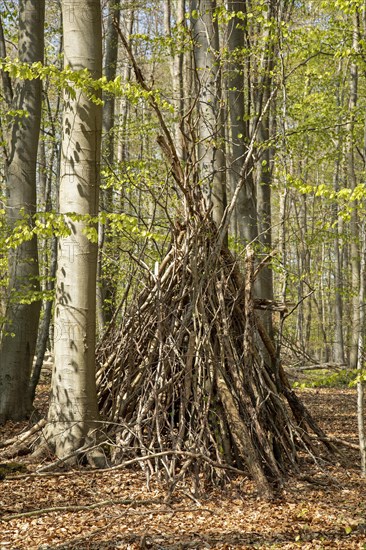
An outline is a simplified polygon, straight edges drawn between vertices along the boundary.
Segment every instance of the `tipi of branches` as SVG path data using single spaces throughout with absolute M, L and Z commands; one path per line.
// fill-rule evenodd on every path
M 116 460 L 138 455 L 149 473 L 162 472 L 174 484 L 187 473 L 204 474 L 212 479 L 220 478 L 228 471 L 244 472 L 252 477 L 261 493 L 268 496 L 282 483 L 288 472 L 298 470 L 300 457 L 304 454 L 315 456 L 319 440 L 332 449 L 325 435 L 289 386 L 274 346 L 256 312 L 253 294 L 253 283 L 258 270 L 252 250 L 248 249 L 245 274 L 241 272 L 237 261 L 228 249 L 224 235 L 240 188 L 246 182 L 241 179 L 219 229 L 213 221 L 193 165 L 180 163 L 172 138 L 154 96 L 150 93 L 150 101 L 160 123 L 163 135 L 158 137 L 158 142 L 172 169 L 172 174 L 181 193 L 185 214 L 178 216 L 171 226 L 171 245 L 156 273 L 150 273 L 139 296 L 129 307 L 120 322 L 112 321 L 99 346 L 97 357 L 98 368 L 97 377 L 100 409 L 104 420 L 109 422 L 117 443 Z M 150 92 L 125 38 L 118 28 L 120 37 L 130 57 L 137 81 L 145 90 Z M 244 175 L 254 147 L 254 136 L 243 165 Z
M 248 252 L 245 278 L 241 273 L 234 257 L 225 246 L 217 247 L 218 230 L 205 212 L 196 211 L 190 218 L 172 228 L 171 247 L 161 264 L 158 272 L 146 281 L 146 287 L 119 324 L 112 324 L 101 343 L 98 354 L 98 381 L 100 406 L 104 418 L 111 422 L 116 433 L 120 456 L 138 455 L 146 456 L 146 469 L 163 471 L 174 482 L 188 471 L 201 471 L 211 476 L 221 476 L 224 468 L 244 470 L 253 478 L 261 492 L 268 495 L 281 483 L 288 471 L 298 469 L 299 453 L 315 453 L 311 431 L 326 442 L 326 438 L 289 386 L 275 353 L 256 312 L 253 298 L 254 258 L 252 251 Z

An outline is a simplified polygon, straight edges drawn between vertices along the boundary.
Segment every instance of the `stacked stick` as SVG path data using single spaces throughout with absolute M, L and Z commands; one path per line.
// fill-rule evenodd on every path
M 98 350 L 98 381 L 100 408 L 104 419 L 113 424 L 119 451 L 119 459 L 134 455 L 154 457 L 144 462 L 149 471 L 163 471 L 170 480 L 176 481 L 189 471 L 216 477 L 223 471 L 222 467 L 244 470 L 254 479 L 260 492 L 269 495 L 284 479 L 289 469 L 296 469 L 302 452 L 315 454 L 311 431 L 329 446 L 324 435 L 288 385 L 274 349 L 255 311 L 252 292 L 255 273 L 253 253 L 248 252 L 245 278 L 241 273 L 234 258 L 225 246 L 217 249 L 217 229 L 208 217 L 194 216 L 187 224 L 174 229 L 171 247 L 155 276 L 151 275 L 146 287 L 121 321 L 120 325 L 111 327 Z

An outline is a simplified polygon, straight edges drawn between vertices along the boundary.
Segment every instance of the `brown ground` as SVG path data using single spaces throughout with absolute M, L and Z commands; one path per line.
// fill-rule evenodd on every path
M 164 485 L 152 480 L 149 491 L 142 471 L 134 470 L 97 473 L 88 471 L 41 476 L 24 475 L 20 477 L 11 476 L 0 482 L 0 549 L 92 549 L 96 550 L 149 548 L 154 549 L 248 549 L 252 548 L 291 549 L 366 549 L 366 481 L 360 479 L 358 451 L 343 446 L 344 465 L 325 466 L 323 472 L 310 463 L 301 480 L 289 479 L 281 498 L 272 503 L 258 499 L 252 483 L 247 479 L 237 479 L 222 490 L 211 490 L 195 500 L 190 494 L 188 485 L 178 487 L 169 505 L 164 502 L 166 494 Z M 357 444 L 356 399 L 355 390 L 301 390 L 301 396 L 328 434 Z M 8 423 L 0 432 L 1 441 L 17 433 L 26 425 L 12 425 Z M 24 456 L 29 470 L 37 466 L 29 464 Z

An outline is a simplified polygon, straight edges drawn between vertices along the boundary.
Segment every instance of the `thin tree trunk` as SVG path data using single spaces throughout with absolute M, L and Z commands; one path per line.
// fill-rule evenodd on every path
M 59 117 L 61 101 L 60 96 L 58 97 L 54 114 L 52 112 L 47 90 L 45 93 L 48 110 L 48 120 L 50 124 L 53 138 L 51 152 L 48 159 L 46 155 L 45 142 L 41 141 L 40 152 L 40 179 L 41 185 L 39 201 L 42 210 L 48 213 L 52 211 L 52 192 L 54 189 L 57 197 L 59 179 L 60 175 L 61 153 L 56 137 L 56 130 L 54 122 Z M 47 348 L 48 342 L 52 348 L 53 343 L 52 324 L 52 316 L 54 301 L 48 296 L 43 306 L 43 316 L 39 328 L 36 349 L 36 358 L 31 377 L 29 387 L 29 393 L 32 404 L 33 403 L 43 364 L 44 358 Z M 45 267 L 42 277 L 45 282 L 44 289 L 48 293 L 54 293 L 55 286 L 54 281 L 56 276 L 57 260 L 57 238 L 54 234 L 51 239 L 47 239 L 43 246 L 43 258 L 42 262 Z M 62 49 L 62 41 L 60 44 L 60 54 Z M 53 209 L 58 210 L 56 204 Z
M 10 107 L 12 103 L 13 99 L 13 89 L 12 84 L 9 73 L 6 71 L 1 71 L 1 75 L 4 95 L 8 107 Z M 6 46 L 1 15 L 0 18 L 0 58 L 6 58 L 7 53 L 6 52 Z
M 199 99 L 199 118 L 198 125 L 199 141 L 198 146 L 199 178 L 203 187 L 206 209 L 212 209 L 212 216 L 218 226 L 221 222 L 226 204 L 226 194 L 224 142 L 224 129 L 222 123 L 222 99 L 221 74 L 219 55 L 219 32 L 217 20 L 214 16 L 216 5 L 215 0 L 192 0 L 192 12 L 197 14 L 192 21 L 192 28 L 194 44 L 194 56 L 197 91 Z
M 122 97 L 118 103 L 119 116 L 120 120 L 120 124 L 118 141 L 117 156 L 118 163 L 124 164 L 128 161 L 129 157 L 128 121 L 130 112 L 130 103 L 126 98 Z M 127 14 L 125 9 L 124 12 L 124 21 L 126 29 L 126 39 L 129 41 L 133 30 L 135 17 L 134 10 L 130 9 Z M 125 82 L 129 82 L 131 75 L 131 64 L 126 60 L 123 65 L 122 72 L 122 77 Z
M 244 81 L 245 61 L 241 65 L 235 60 L 241 57 L 243 49 L 248 38 L 247 32 L 242 30 L 243 20 L 235 15 L 238 12 L 246 13 L 246 0 L 229 0 L 228 5 L 228 12 L 233 15 L 228 24 L 228 45 L 230 53 L 234 61 L 229 63 L 227 81 L 231 137 L 230 182 L 230 186 L 233 193 L 239 178 L 250 139 L 249 135 L 248 114 L 245 104 L 251 83 L 247 81 L 246 88 Z M 239 191 L 234 218 L 234 226 L 237 237 L 245 244 L 252 242 L 258 236 L 256 201 L 256 194 L 253 176 L 253 163 L 249 164 L 245 178 L 245 183 Z
M 175 108 L 174 136 L 178 155 L 181 160 L 185 159 L 186 155 L 185 139 L 181 129 L 184 124 L 184 83 L 185 79 L 184 62 L 185 56 L 183 39 L 187 31 L 186 27 L 185 10 L 185 0 L 167 0 L 164 4 L 164 25 L 166 35 L 172 40 L 170 69 L 172 81 L 172 102 Z M 172 18 L 176 22 L 172 27 Z
M 358 239 L 358 214 L 356 205 L 354 203 L 351 213 L 350 227 L 351 239 L 350 249 L 351 277 L 351 281 L 353 297 L 352 300 L 352 327 L 350 345 L 349 365 L 350 369 L 357 369 L 358 347 L 360 324 L 360 310 L 358 293 L 360 288 L 360 255 Z M 357 180 L 355 166 L 354 124 L 355 110 L 357 106 L 358 98 L 358 68 L 356 62 L 351 62 L 350 79 L 349 118 L 348 128 L 347 160 L 348 168 L 348 181 L 349 185 L 352 190 L 357 186 Z M 357 52 L 358 48 L 358 29 L 359 25 L 358 16 L 354 15 L 353 42 L 353 47 Z
M 364 388 L 365 382 L 364 378 L 365 374 L 364 368 L 365 356 L 365 348 L 364 344 L 365 338 L 364 333 L 365 327 L 365 323 L 366 273 L 366 238 L 365 234 L 366 228 L 364 222 L 361 229 L 362 241 L 362 249 L 360 271 L 360 282 L 359 300 L 360 316 L 359 320 L 360 326 L 360 330 L 358 336 L 358 351 L 357 372 L 358 376 L 357 389 L 357 410 L 358 428 L 360 449 L 361 461 L 361 473 L 362 477 L 366 477 L 366 445 L 365 422 L 365 405 Z
M 336 212 L 335 211 L 336 220 L 334 246 L 334 286 L 335 290 L 334 319 L 335 326 L 334 331 L 334 342 L 333 347 L 334 361 L 340 364 L 344 364 L 345 362 L 344 339 L 343 334 L 343 309 L 342 290 L 343 286 L 342 273 L 341 252 L 340 248 L 341 244 L 339 225 L 338 212 L 337 206 L 335 206 Z M 339 180 L 340 162 L 338 158 L 336 162 L 334 178 L 334 188 L 336 192 L 339 190 Z
M 49 337 L 49 331 L 52 319 L 53 301 L 49 300 L 45 304 L 43 316 L 38 337 L 36 353 L 36 359 L 29 385 L 30 400 L 33 403 L 35 396 L 37 387 L 40 377 Z M 57 238 L 54 236 L 51 243 L 51 263 L 49 273 L 49 281 L 46 286 L 46 290 L 50 291 L 54 291 L 54 279 L 56 275 L 57 261 Z
M 108 279 L 103 279 L 103 253 L 106 242 L 108 239 L 108 225 L 100 223 L 98 230 L 97 296 L 97 323 L 99 332 L 102 332 L 106 323 L 110 321 L 112 317 L 112 304 L 109 303 L 113 292 L 112 288 Z M 116 78 L 116 73 L 118 57 L 118 34 L 116 28 L 115 21 L 119 22 L 121 4 L 121 0 L 109 0 L 108 5 L 108 13 L 106 34 L 105 41 L 105 54 L 103 74 L 108 81 L 112 81 Z M 114 129 L 115 119 L 115 104 L 116 100 L 113 94 L 105 93 L 103 96 L 104 103 L 103 108 L 103 144 L 102 151 L 103 163 L 106 167 L 107 171 L 113 169 L 115 154 L 115 133 Z M 101 208 L 108 211 L 110 210 L 113 200 L 113 188 L 101 189 Z

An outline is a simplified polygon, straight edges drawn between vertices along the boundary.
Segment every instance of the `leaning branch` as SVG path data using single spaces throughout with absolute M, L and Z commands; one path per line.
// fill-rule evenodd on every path
M 184 185 L 184 174 L 172 136 L 165 122 L 164 117 L 155 96 L 153 89 L 147 85 L 141 69 L 138 65 L 133 52 L 131 46 L 121 30 L 118 20 L 114 19 L 114 24 L 123 45 L 131 61 L 136 80 L 143 90 L 147 92 L 149 101 L 151 106 L 155 112 L 159 121 L 163 134 L 157 137 L 158 143 L 171 165 L 173 176 L 179 187 L 186 197 L 188 199 L 188 193 L 186 188 Z
M 17 436 L 0 443 L 0 448 L 3 448 L 8 447 L 15 444 L 20 444 L 22 443 L 42 429 L 46 424 L 46 419 L 42 419 L 37 423 L 30 429 L 28 431 L 21 434 Z

